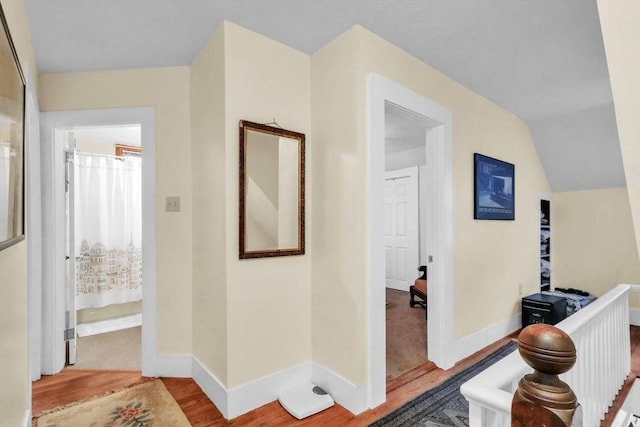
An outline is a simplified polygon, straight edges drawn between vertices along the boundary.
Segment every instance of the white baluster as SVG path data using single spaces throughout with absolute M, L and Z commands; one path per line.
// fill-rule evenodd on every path
M 584 427 L 598 426 L 630 371 L 630 347 L 628 294 L 631 288 L 635 292 L 640 292 L 640 286 L 630 285 L 619 285 L 590 305 L 557 325 L 571 336 L 577 348 L 577 361 L 572 370 L 563 375 L 562 379 L 571 386 L 582 406 Z M 494 386 L 496 390 L 502 389 L 512 395 L 522 374 L 530 372 L 526 365 L 514 363 L 515 359 L 505 358 L 486 370 L 487 375 L 480 375 L 464 384 L 474 397 L 470 404 L 470 426 L 510 426 L 510 411 L 496 404 L 492 393 L 477 392 Z

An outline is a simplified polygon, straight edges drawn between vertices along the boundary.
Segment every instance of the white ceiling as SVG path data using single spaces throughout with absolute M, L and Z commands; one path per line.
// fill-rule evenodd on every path
M 536 147 L 553 191 L 564 191 L 625 186 L 606 62 L 595 0 L 241 0 L 24 0 L 40 72 L 71 72 L 130 68 L 190 65 L 198 52 L 222 21 L 226 19 L 304 52 L 310 54 L 355 24 L 363 26 L 523 119 L 529 124 Z

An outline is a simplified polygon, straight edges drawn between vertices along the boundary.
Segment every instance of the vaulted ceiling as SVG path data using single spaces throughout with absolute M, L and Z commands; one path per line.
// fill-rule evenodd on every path
M 76 72 L 151 67 L 190 65 L 199 51 L 223 20 L 229 20 L 308 54 L 312 53 L 355 24 L 361 25 L 521 118 L 528 124 L 553 192 L 626 186 L 605 55 L 595 0 L 241 0 L 24 0 L 40 73 Z

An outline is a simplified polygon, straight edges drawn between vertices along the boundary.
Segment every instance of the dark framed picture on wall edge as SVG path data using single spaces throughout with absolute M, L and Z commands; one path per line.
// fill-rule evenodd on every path
M 474 219 L 483 220 L 515 220 L 515 168 L 514 164 L 510 163 L 477 153 L 474 153 Z

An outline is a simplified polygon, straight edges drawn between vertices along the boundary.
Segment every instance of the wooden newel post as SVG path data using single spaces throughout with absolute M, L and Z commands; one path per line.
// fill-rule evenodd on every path
M 573 366 L 576 360 L 576 348 L 571 338 L 564 332 L 553 326 L 545 324 L 534 324 L 523 329 L 518 338 L 520 354 L 527 364 L 533 368 L 535 372 L 526 375 L 520 380 L 512 401 L 512 427 L 536 426 L 559 427 L 571 426 L 572 421 L 577 405 L 577 398 L 569 386 L 558 378 L 558 375 L 567 371 Z

